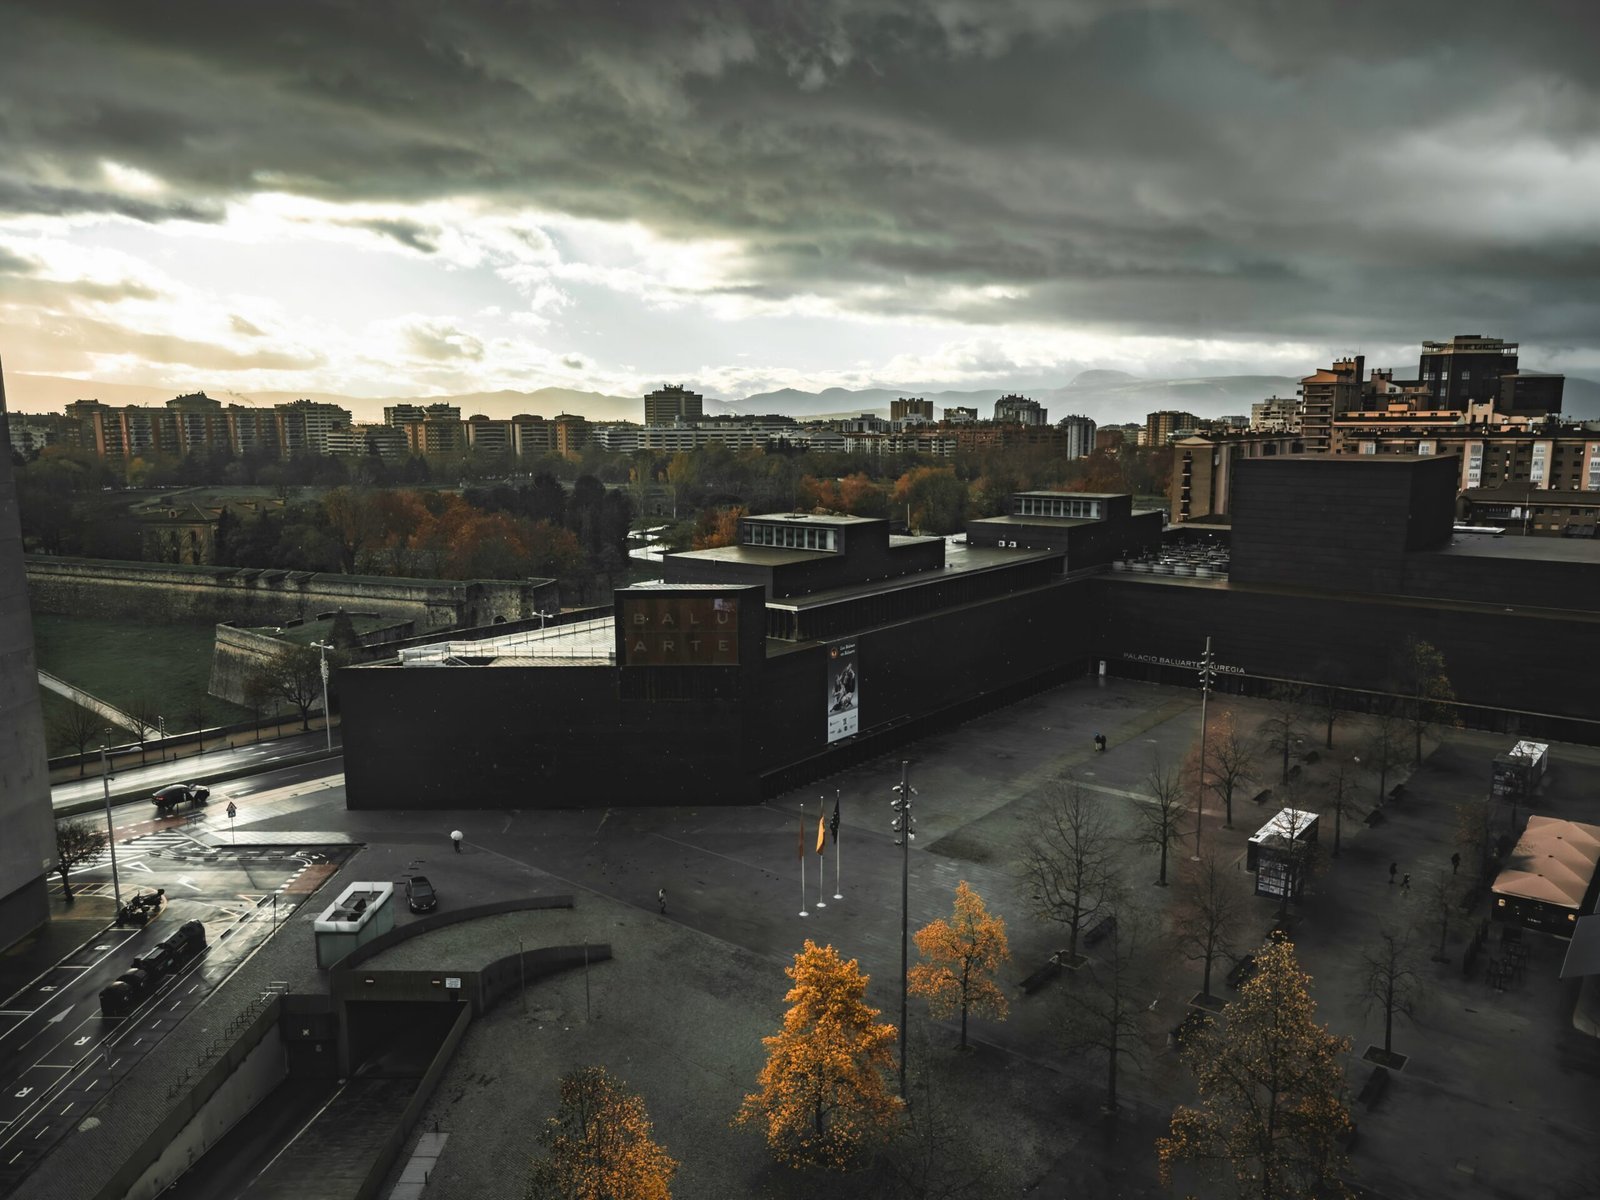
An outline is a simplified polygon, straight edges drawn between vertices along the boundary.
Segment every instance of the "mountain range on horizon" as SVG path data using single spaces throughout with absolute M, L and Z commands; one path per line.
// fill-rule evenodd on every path
M 1070 414 L 1082 414 L 1103 425 L 1143 421 L 1147 413 L 1164 409 L 1187 411 L 1202 418 L 1249 414 L 1251 404 L 1272 396 L 1293 396 L 1299 378 L 1274 375 L 1235 375 L 1146 378 L 1115 370 L 1084 370 L 1063 387 L 959 390 L 827 388 L 817 392 L 788 388 L 751 394 L 736 400 L 705 399 L 706 414 L 749 416 L 779 414 L 806 420 L 864 415 L 887 416 L 892 400 L 913 396 L 932 401 L 939 416 L 949 407 L 976 407 L 981 419 L 990 417 L 997 398 L 1015 390 L 1045 406 L 1053 423 Z M 527 412 L 547 417 L 570 412 L 594 421 L 642 421 L 644 399 L 557 387 L 529 391 L 505 390 L 447 395 L 362 398 L 332 393 L 265 391 L 246 394 L 197 387 L 222 402 L 268 406 L 303 398 L 347 408 L 358 422 L 379 422 L 385 405 L 448 403 L 460 407 L 464 418 L 478 413 L 499 420 Z M 96 382 L 56 376 L 8 373 L 9 410 L 18 413 L 59 412 L 76 399 L 97 399 L 112 405 L 163 403 L 179 393 L 158 386 Z M 1569 419 L 1600 419 L 1600 382 L 1568 376 L 1562 406 Z

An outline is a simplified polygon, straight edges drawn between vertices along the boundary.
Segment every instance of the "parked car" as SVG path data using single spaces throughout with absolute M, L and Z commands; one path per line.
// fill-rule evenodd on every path
M 405 893 L 410 911 L 418 913 L 432 911 L 437 907 L 437 895 L 427 876 L 413 875 L 407 878 L 405 885 Z
M 201 785 L 193 785 L 180 783 L 167 786 L 155 792 L 151 798 L 160 816 L 170 815 L 182 804 L 188 803 L 192 808 L 204 806 L 209 800 L 209 789 Z

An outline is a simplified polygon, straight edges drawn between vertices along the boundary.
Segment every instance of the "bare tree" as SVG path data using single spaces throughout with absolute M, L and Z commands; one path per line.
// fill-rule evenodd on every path
M 1132 838 L 1135 845 L 1159 852 L 1158 886 L 1167 887 L 1167 869 L 1169 849 L 1178 843 L 1183 835 L 1182 822 L 1188 811 L 1184 798 L 1184 783 L 1180 772 L 1166 766 L 1157 754 L 1151 757 L 1145 783 L 1152 802 L 1139 805 L 1137 812 L 1137 825 Z
M 185 717 L 192 722 L 197 734 L 197 754 L 204 754 L 204 734 L 206 722 L 209 712 L 209 697 L 205 689 L 194 694 L 187 706 Z
M 270 677 L 260 666 L 248 669 L 243 679 L 241 688 L 243 701 L 251 709 L 253 722 L 256 728 L 256 740 L 260 741 L 260 727 L 263 713 L 275 711 L 277 703 L 277 692 Z
M 1250 740 L 1239 733 L 1233 714 L 1226 711 L 1220 719 L 1216 731 L 1212 736 L 1207 763 L 1212 788 L 1224 802 L 1225 827 L 1232 829 L 1232 804 L 1236 793 L 1256 771 L 1256 749 Z
M 1495 838 L 1495 808 L 1492 798 L 1485 796 L 1470 796 L 1456 805 L 1457 827 L 1456 842 L 1477 861 L 1481 880 L 1489 879 Z
M 1037 918 L 1065 925 L 1070 936 L 1065 958 L 1071 963 L 1079 962 L 1078 939 L 1085 926 L 1107 903 L 1115 856 L 1115 838 L 1102 802 L 1069 778 L 1048 785 L 1022 865 L 1022 876 L 1029 889 Z
M 106 847 L 108 834 L 92 822 L 84 820 L 60 821 L 56 826 L 56 870 L 61 876 L 65 901 L 71 903 L 74 899 L 69 880 L 69 873 L 72 869 L 96 858 Z
M 1398 717 L 1389 702 L 1383 702 L 1375 715 L 1370 736 L 1365 744 L 1362 760 L 1367 769 L 1375 773 L 1377 780 L 1377 804 L 1381 805 L 1385 799 L 1388 774 L 1406 761 L 1404 734 Z
M 287 644 L 264 664 L 262 670 L 276 695 L 298 711 L 301 717 L 303 730 L 309 730 L 309 712 L 321 699 L 321 659 L 318 651 L 310 646 Z M 330 654 L 330 667 L 334 661 Z
M 1311 699 L 1318 717 L 1325 723 L 1325 749 L 1330 750 L 1334 749 L 1334 726 L 1341 709 L 1342 690 L 1327 678 L 1335 672 L 1332 664 L 1324 662 L 1319 664 L 1315 674 L 1322 681 L 1314 689 Z
M 935 1063 L 926 1036 L 925 1026 L 912 1035 L 911 1101 L 881 1160 L 888 1176 L 879 1194 L 890 1200 L 976 1200 L 996 1194 L 997 1182 L 1015 1172 L 1014 1165 L 984 1145 L 960 1104 L 962 1098 L 935 1076 Z
M 1422 992 L 1422 980 L 1414 966 L 1414 954 L 1407 934 L 1385 929 L 1380 931 L 1379 939 L 1362 957 L 1361 997 L 1368 1012 L 1380 1008 L 1384 1015 L 1384 1039 L 1382 1054 L 1385 1059 L 1392 1059 L 1392 1027 L 1395 1016 L 1412 1017 Z
M 1286 789 L 1284 811 L 1288 813 L 1287 824 L 1279 834 L 1268 840 L 1267 848 L 1283 863 L 1282 887 L 1279 893 L 1280 902 L 1277 918 L 1280 928 L 1287 921 L 1289 901 L 1301 890 L 1317 869 L 1316 844 L 1303 836 L 1318 816 L 1303 807 L 1302 787 L 1296 779 Z
M 1423 737 L 1437 724 L 1454 724 L 1455 697 L 1442 653 L 1428 642 L 1408 635 L 1404 646 L 1400 667 L 1400 677 L 1406 701 L 1406 716 L 1414 737 L 1414 765 L 1421 766 Z
M 158 731 L 160 718 L 155 700 L 147 694 L 142 693 L 126 706 L 125 710 L 128 716 L 132 717 L 138 728 L 136 735 L 141 750 L 141 763 L 145 762 L 146 746 L 151 734 Z
M 1143 1062 L 1147 1048 L 1146 1028 L 1158 989 L 1151 927 L 1136 913 L 1125 908 L 1117 913 L 1108 950 L 1089 965 L 1064 995 L 1065 1009 L 1060 1027 L 1063 1045 L 1070 1052 L 1099 1054 L 1105 1058 L 1107 1070 L 1106 1112 L 1115 1112 L 1118 1107 L 1118 1073 L 1124 1060 L 1135 1067 Z
M 1350 775 L 1349 765 L 1341 760 L 1335 766 L 1330 784 L 1330 805 L 1335 817 L 1334 840 L 1331 856 L 1339 857 L 1341 853 L 1342 835 L 1342 822 L 1346 815 L 1357 816 L 1361 812 L 1352 799 L 1354 788 Z M 1360 766 L 1360 758 L 1352 760 L 1355 766 Z
M 1282 683 L 1274 687 L 1270 695 L 1268 715 L 1261 724 L 1268 749 L 1281 753 L 1282 765 L 1280 783 L 1288 783 L 1290 758 L 1296 746 L 1302 739 L 1304 728 L 1304 695 L 1301 686 L 1291 683 Z
M 1422 896 L 1428 914 L 1432 922 L 1436 923 L 1439 931 L 1438 947 L 1432 959 L 1437 962 L 1446 963 L 1450 960 L 1445 952 L 1453 913 L 1460 900 L 1460 893 L 1455 881 L 1451 875 L 1440 870 L 1435 872 L 1432 880 L 1425 885 Z
M 1173 929 L 1176 944 L 1187 960 L 1203 962 L 1203 1000 L 1212 1001 L 1211 978 L 1214 963 L 1224 956 L 1232 957 L 1234 953 L 1233 935 L 1243 911 L 1244 900 L 1231 872 L 1222 867 L 1212 853 L 1185 871 Z
M 83 777 L 85 773 L 85 759 L 89 745 L 97 742 L 106 729 L 105 719 L 98 713 L 75 703 L 71 703 L 54 714 L 50 723 L 51 732 L 56 741 L 75 747 L 79 760 L 79 777 Z

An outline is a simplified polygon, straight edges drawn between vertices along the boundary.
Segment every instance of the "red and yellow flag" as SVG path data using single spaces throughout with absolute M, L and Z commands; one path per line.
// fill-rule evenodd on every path
M 827 827 L 826 816 L 819 814 L 819 819 L 817 833 L 816 851 L 820 856 L 824 851 Z

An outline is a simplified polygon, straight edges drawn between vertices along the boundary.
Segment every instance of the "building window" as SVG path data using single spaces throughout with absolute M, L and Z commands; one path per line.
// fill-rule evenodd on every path
M 1018 515 L 1088 519 L 1100 519 L 1100 501 L 1058 497 L 1022 496 L 1019 500 Z
M 1432 455 L 1434 452 L 1434 443 L 1430 441 L 1419 441 L 1417 448 L 1417 455 Z
M 836 530 L 796 525 L 778 525 L 751 523 L 746 526 L 745 544 L 749 545 L 832 551 L 836 550 Z

